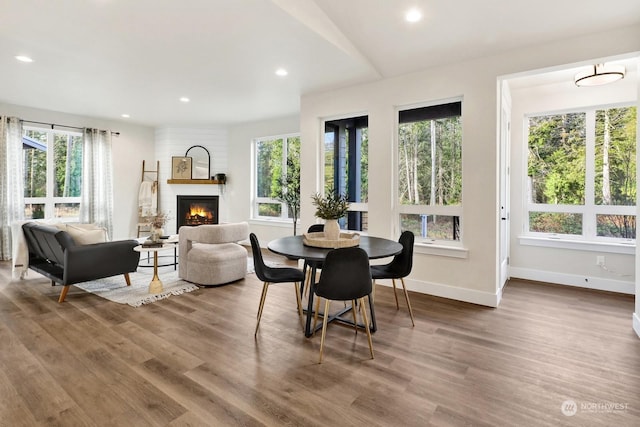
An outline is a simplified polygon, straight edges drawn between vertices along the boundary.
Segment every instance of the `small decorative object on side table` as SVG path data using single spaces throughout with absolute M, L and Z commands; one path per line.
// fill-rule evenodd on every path
M 161 241 L 155 242 L 151 240 L 146 240 L 140 245 L 144 248 L 160 248 L 164 245 L 163 244 Z
M 161 243 L 161 237 L 164 233 L 163 227 L 169 218 L 168 214 L 159 211 L 156 215 L 145 217 L 146 223 L 149 227 L 150 231 L 150 234 L 147 242 L 156 243 Z M 149 245 L 144 247 L 150 247 Z

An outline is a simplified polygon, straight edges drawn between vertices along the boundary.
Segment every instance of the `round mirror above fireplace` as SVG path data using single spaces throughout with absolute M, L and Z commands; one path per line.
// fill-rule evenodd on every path
M 192 179 L 210 179 L 210 154 L 208 150 L 204 147 L 200 145 L 194 145 L 186 151 L 185 157 L 192 157 Z

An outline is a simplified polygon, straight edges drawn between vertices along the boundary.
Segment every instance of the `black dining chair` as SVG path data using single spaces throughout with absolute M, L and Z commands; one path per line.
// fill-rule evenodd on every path
M 371 358 L 374 358 L 371 334 L 365 306 L 364 297 L 370 295 L 372 288 L 372 282 L 368 255 L 363 249 L 355 247 L 331 250 L 325 258 L 320 278 L 315 288 L 315 294 L 319 297 L 325 298 L 322 333 L 321 338 L 319 363 L 322 363 L 323 355 L 323 350 L 329 315 L 329 309 L 330 301 L 351 301 L 354 323 L 357 332 L 357 322 L 356 309 L 360 308 L 364 326 L 367 335 Z M 319 302 L 318 298 L 315 311 L 314 330 L 318 314 Z
M 268 289 L 269 285 L 277 283 L 286 283 L 290 282 L 294 283 L 298 313 L 301 318 L 303 314 L 299 284 L 304 280 L 304 275 L 302 271 L 296 268 L 286 267 L 270 267 L 265 264 L 262 255 L 259 242 L 257 236 L 252 232 L 250 236 L 255 272 L 257 276 L 263 283 L 263 287 L 257 317 L 257 322 L 254 335 L 257 335 L 258 330 Z
M 316 271 L 322 269 L 322 261 L 311 261 L 305 260 L 303 267 L 303 271 L 305 275 L 305 282 L 303 283 L 308 286 L 304 289 L 308 290 L 310 287 L 310 282 L 312 271 L 315 266 Z M 307 231 L 309 233 L 324 232 L 324 224 L 312 224 Z
M 371 275 L 375 286 L 375 280 L 392 279 L 396 308 L 399 309 L 399 304 L 396 292 L 396 278 L 401 281 L 413 327 L 415 326 L 414 317 L 407 289 L 405 285 L 404 278 L 410 274 L 412 269 L 414 241 L 414 234 L 410 231 L 404 231 L 399 238 L 399 242 L 402 246 L 402 252 L 394 257 L 390 263 L 383 265 L 371 265 Z

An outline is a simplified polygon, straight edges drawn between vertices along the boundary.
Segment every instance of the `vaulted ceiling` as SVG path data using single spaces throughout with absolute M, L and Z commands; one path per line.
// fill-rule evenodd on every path
M 524 2 L 509 0 L 409 0 L 69 0 L 65 1 L 9 0 L 2 1 L 0 33 L 0 102 L 155 126 L 204 126 L 232 124 L 298 113 L 300 94 L 396 76 L 435 66 L 510 51 L 523 47 L 637 24 L 640 20 L 640 2 L 636 0 L 613 0 L 598 2 L 543 0 Z M 406 22 L 403 15 L 412 6 L 423 12 L 423 19 L 414 23 Z M 24 64 L 14 58 L 18 55 L 30 56 L 34 62 Z M 274 75 L 281 66 L 289 72 L 285 77 Z M 178 101 L 182 97 L 189 97 L 189 102 Z

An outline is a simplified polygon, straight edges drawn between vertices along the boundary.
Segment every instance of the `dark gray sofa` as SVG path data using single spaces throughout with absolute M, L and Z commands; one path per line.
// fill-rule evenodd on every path
M 132 249 L 139 244 L 136 240 L 125 240 L 83 245 L 77 245 L 68 233 L 55 227 L 29 222 L 22 226 L 29 253 L 29 268 L 51 279 L 52 285 L 59 284 L 64 286 L 57 302 L 64 301 L 70 285 L 117 275 L 124 274 L 127 285 L 130 285 L 129 273 L 137 270 L 140 254 Z

